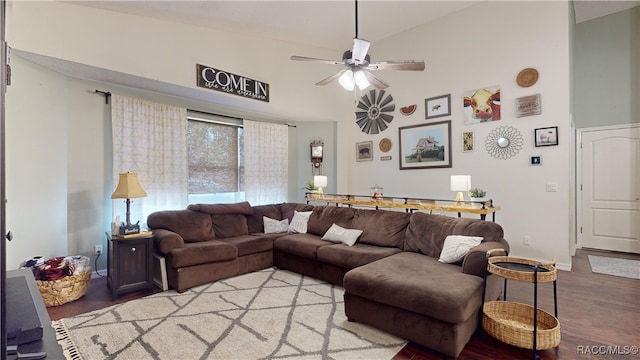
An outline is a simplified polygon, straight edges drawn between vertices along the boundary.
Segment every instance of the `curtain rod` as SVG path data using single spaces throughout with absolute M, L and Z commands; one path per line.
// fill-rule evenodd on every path
M 235 120 L 241 120 L 239 121 L 245 120 L 245 119 L 232 116 L 225 115 L 212 113 L 198 110 L 191 109 L 187 109 L 187 110 L 192 112 L 199 113 L 207 115 L 218 116 Z M 297 127 L 296 125 L 285 123 L 281 123 L 273 121 L 269 121 L 261 120 L 259 121 L 264 122 L 270 123 L 287 125 L 289 127 Z M 249 119 L 247 119 L 247 120 L 251 120 Z
M 105 104 L 109 104 L 109 100 L 111 95 L 111 92 L 107 92 L 98 90 L 96 88 L 95 93 L 99 93 L 105 96 Z

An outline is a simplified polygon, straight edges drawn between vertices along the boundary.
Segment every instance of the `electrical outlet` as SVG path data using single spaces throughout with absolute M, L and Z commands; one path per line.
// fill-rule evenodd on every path
M 523 244 L 526 245 L 531 245 L 531 237 L 529 236 L 524 236 L 523 239 Z
M 102 253 L 102 245 L 95 245 L 95 255 L 101 255 Z

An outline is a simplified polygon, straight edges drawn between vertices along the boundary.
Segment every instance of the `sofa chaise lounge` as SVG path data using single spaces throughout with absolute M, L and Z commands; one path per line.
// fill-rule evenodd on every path
M 510 250 L 499 224 L 475 219 L 449 217 L 418 212 L 414 213 L 292 203 L 252 206 L 245 202 L 234 204 L 194 204 L 183 210 L 158 211 L 149 215 L 147 223 L 153 232 L 155 249 L 166 258 L 168 284 L 180 293 L 195 286 L 225 278 L 274 266 L 296 272 L 343 286 L 345 290 L 345 311 L 349 320 L 364 323 L 453 357 L 458 356 L 478 326 L 486 265 L 486 252 L 491 249 Z M 473 238 L 480 244 L 470 248 L 458 262 L 446 263 L 438 261 L 449 238 Z M 332 229 L 351 229 L 361 230 L 356 243 L 323 239 Z M 502 282 L 489 278 L 486 289 L 487 297 L 498 298 Z M 300 223 L 306 214 L 305 231 L 288 232 Z M 281 230 L 271 229 L 275 221 Z

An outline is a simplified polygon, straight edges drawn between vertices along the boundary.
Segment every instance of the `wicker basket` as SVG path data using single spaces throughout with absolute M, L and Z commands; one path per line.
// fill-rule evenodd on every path
M 541 283 L 555 281 L 557 278 L 557 270 L 555 267 L 555 259 L 549 262 L 545 263 L 530 259 L 507 256 L 490 256 L 488 260 L 487 270 L 491 273 L 507 279 L 525 282 L 534 282 L 534 273 L 533 268 L 539 264 L 539 270 L 537 273 L 537 281 Z M 519 270 L 500 266 L 500 263 L 508 263 L 522 265 L 523 269 Z
M 74 276 L 70 276 L 54 281 L 44 281 L 36 280 L 40 292 L 45 303 L 46 307 L 58 306 L 78 299 L 86 294 L 89 286 L 92 270 L 91 268 L 87 268 L 82 272 Z
M 522 348 L 529 349 L 533 349 L 533 307 L 527 304 L 507 301 L 491 301 L 484 304 L 483 313 L 483 329 L 493 337 L 502 342 Z M 556 317 L 541 309 L 537 309 L 536 350 L 542 350 L 557 347 L 560 342 L 560 324 Z

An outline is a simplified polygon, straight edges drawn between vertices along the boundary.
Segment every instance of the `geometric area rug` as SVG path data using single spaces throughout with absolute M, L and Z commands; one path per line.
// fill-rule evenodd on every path
M 365 325 L 348 321 L 344 313 L 343 291 L 341 287 L 285 270 L 270 268 L 199 286 L 181 293 L 171 290 L 58 321 L 52 323 L 67 359 L 304 359 L 391 359 L 408 342 Z
M 640 279 L 640 261 L 634 260 L 616 258 L 588 255 L 589 260 L 592 270 L 592 272 L 597 273 L 611 275 L 636 279 Z

